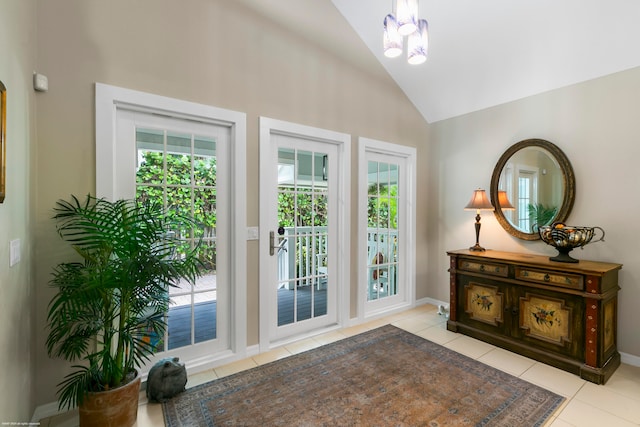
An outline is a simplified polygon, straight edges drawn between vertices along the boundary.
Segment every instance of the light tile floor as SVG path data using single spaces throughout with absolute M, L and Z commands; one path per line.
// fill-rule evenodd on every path
M 445 317 L 438 315 L 435 306 L 425 305 L 367 323 L 299 341 L 277 349 L 207 371 L 190 376 L 186 387 L 190 387 L 301 352 L 375 328 L 389 323 L 530 382 L 562 395 L 567 399 L 547 423 L 546 427 L 615 427 L 640 426 L 640 368 L 622 364 L 605 385 L 596 385 L 571 374 L 463 335 L 447 331 Z M 164 426 L 161 404 L 148 404 L 143 392 L 140 399 L 137 427 L 153 427 Z M 42 427 L 76 427 L 78 423 L 77 413 L 71 412 L 40 421 Z

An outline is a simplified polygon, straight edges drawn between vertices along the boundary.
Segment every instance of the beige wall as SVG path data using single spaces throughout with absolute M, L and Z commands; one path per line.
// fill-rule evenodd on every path
M 640 92 L 640 67 L 606 77 L 561 89 L 431 125 L 429 142 L 436 152 L 431 159 L 428 193 L 437 196 L 429 202 L 428 229 L 439 230 L 440 236 L 429 240 L 429 258 L 427 294 L 433 298 L 448 299 L 446 250 L 468 247 L 474 243 L 474 213 L 462 210 L 476 187 L 488 189 L 493 169 L 500 156 L 509 146 L 523 139 L 540 138 L 554 142 L 566 153 L 574 168 L 577 188 L 575 204 L 567 222 L 572 225 L 601 226 L 606 232 L 606 241 L 589 245 L 571 254 L 578 258 L 621 263 L 618 326 L 618 348 L 636 362 L 640 361 L 640 335 L 638 327 L 637 303 L 640 299 L 640 207 L 638 165 L 640 157 L 640 105 L 637 97 Z M 541 242 L 526 242 L 511 237 L 500 226 L 491 212 L 482 215 L 481 244 L 487 248 L 554 255 L 557 251 Z
M 31 176 L 31 155 L 34 145 L 34 95 L 31 84 L 35 57 L 35 0 L 0 0 L 0 79 L 7 88 L 6 200 L 0 206 L 0 326 L 0 364 L 3 368 L 0 377 L 0 422 L 26 422 L 30 420 L 33 409 L 33 389 L 34 353 L 38 351 L 33 345 L 34 318 L 31 243 L 32 239 L 30 198 Z M 21 262 L 9 268 L 9 241 L 21 239 Z
M 427 124 L 391 79 L 382 72 L 372 59 L 373 70 L 366 70 L 329 54 L 310 41 L 303 40 L 246 9 L 234 0 L 138 0 L 38 0 L 38 68 L 49 77 L 49 92 L 38 97 L 38 169 L 35 213 L 37 228 L 36 271 L 37 309 L 38 387 L 37 404 L 55 401 L 55 384 L 61 380 L 66 367 L 62 362 L 49 359 L 44 352 L 46 306 L 52 295 L 46 285 L 53 266 L 71 255 L 55 235 L 50 211 L 57 199 L 95 191 L 94 83 L 99 82 L 244 112 L 247 116 L 247 226 L 258 225 L 258 118 L 264 116 L 348 133 L 353 136 L 353 193 L 355 198 L 357 137 L 362 136 L 407 145 L 425 147 L 427 136 Z M 248 245 L 248 345 L 258 344 L 258 244 L 252 240 Z M 426 269 L 419 263 L 418 297 L 426 296 Z M 418 245 L 420 259 L 425 257 L 426 228 L 420 223 Z M 425 218 L 426 196 L 419 192 L 419 218 Z M 418 171 L 421 181 L 427 180 L 425 168 Z M 419 162 L 426 163 L 425 154 L 421 151 Z M 355 237 L 355 210 L 352 228 Z M 331 5 L 329 12 L 338 14 Z M 350 37 L 358 37 L 349 30 Z
M 628 354 L 640 356 L 640 338 L 633 320 L 634 302 L 640 298 L 640 266 L 635 239 L 640 227 L 634 217 L 640 204 L 635 194 L 635 159 L 640 152 L 637 106 L 633 94 L 640 90 L 640 70 L 633 70 L 428 126 L 390 78 L 381 78 L 380 65 L 372 62 L 370 71 L 325 52 L 322 48 L 279 27 L 230 0 L 140 0 L 133 2 L 126 0 L 38 0 L 37 68 L 49 77 L 50 91 L 37 96 L 38 148 L 34 155 L 36 161 L 34 202 L 35 346 L 30 352 L 37 354 L 37 405 L 55 400 L 55 386 L 65 372 L 65 363 L 49 359 L 44 352 L 46 306 L 52 294 L 47 285 L 52 266 L 71 255 L 54 233 L 50 210 L 57 199 L 73 194 L 82 195 L 95 190 L 94 85 L 95 81 L 245 112 L 247 116 L 247 226 L 258 225 L 258 119 L 260 115 L 348 133 L 353 136 L 353 196 L 356 192 L 357 136 L 362 136 L 418 147 L 417 276 L 416 297 L 448 300 L 448 286 L 446 250 L 470 246 L 474 241 L 473 214 L 462 209 L 477 186 L 488 188 L 493 167 L 504 150 L 521 139 L 536 137 L 556 142 L 570 158 L 576 173 L 577 199 L 569 223 L 580 225 L 601 225 L 607 232 L 607 242 L 590 245 L 575 256 L 622 263 L 618 347 Z M 553 250 L 540 242 L 522 242 L 507 235 L 490 213 L 483 215 L 481 243 L 489 248 L 550 254 Z M 18 286 L 31 280 L 27 270 L 6 272 L 0 268 L 2 283 L 10 275 L 9 310 L 0 310 L 1 320 L 28 325 L 29 290 Z M 11 236 L 0 235 L 0 255 L 16 233 L 31 241 L 27 225 L 28 198 L 24 197 L 17 205 L 0 205 L 0 233 L 12 232 Z M 248 242 L 248 344 L 258 343 L 258 244 Z M 29 336 L 28 326 L 21 326 L 18 331 L 0 331 L 0 343 L 29 352 L 29 344 L 18 340 L 17 335 Z M 0 355 L 5 364 L 25 364 L 19 351 Z M 21 110 L 28 111 L 31 97 L 27 82 L 18 82 L 24 93 Z M 29 121 L 22 124 L 24 141 L 30 141 Z M 22 164 L 27 182 L 29 165 L 25 150 Z M 355 252 L 355 210 L 352 216 L 352 248 Z M 14 387 L 22 384 L 17 374 L 8 384 Z M 14 74 L 24 80 L 30 77 L 21 70 Z M 23 3 L 18 0 L 0 0 L 16 6 Z M 28 378 L 28 363 L 21 371 Z M 7 65 L 0 63 L 0 76 Z

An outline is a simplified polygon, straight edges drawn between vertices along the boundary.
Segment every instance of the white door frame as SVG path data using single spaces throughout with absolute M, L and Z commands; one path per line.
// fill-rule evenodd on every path
M 114 199 L 122 179 L 131 178 L 119 172 L 117 159 L 118 149 L 116 130 L 116 118 L 118 110 L 132 110 L 158 114 L 179 119 L 186 119 L 226 126 L 231 129 L 231 140 L 230 155 L 231 159 L 230 198 L 231 203 L 229 265 L 231 324 L 229 334 L 229 349 L 225 351 L 195 360 L 189 361 L 190 370 L 197 371 L 218 364 L 245 357 L 247 352 L 246 265 L 246 114 L 224 109 L 108 85 L 96 82 L 96 197 Z
M 415 305 L 416 273 L 415 267 L 416 259 L 415 254 L 416 240 L 415 236 L 416 222 L 416 148 L 360 137 L 358 147 L 359 172 L 358 199 L 358 260 L 357 265 L 358 275 L 358 318 L 360 322 L 385 314 L 406 309 Z M 392 158 L 402 158 L 405 162 L 404 170 L 401 169 L 399 178 L 402 186 L 401 190 L 406 203 L 400 212 L 399 223 L 401 227 L 400 232 L 400 251 L 402 255 L 399 266 L 398 277 L 398 284 L 405 287 L 400 298 L 390 298 L 390 304 L 385 304 L 383 299 L 374 304 L 368 302 L 366 289 L 368 280 L 367 237 L 367 226 L 368 164 L 367 153 L 375 153 Z
M 273 230 L 274 225 L 268 211 L 268 204 L 273 202 L 264 197 L 277 180 L 276 169 L 272 163 L 272 135 L 277 134 L 315 140 L 336 145 L 338 150 L 337 169 L 338 188 L 337 225 L 337 263 L 334 273 L 338 292 L 337 323 L 334 328 L 345 326 L 349 318 L 350 276 L 350 170 L 351 136 L 346 134 L 264 117 L 260 117 L 260 225 L 259 234 L 260 238 L 259 249 L 260 324 L 259 333 L 260 353 L 283 344 L 287 341 L 274 342 L 271 338 L 272 304 L 267 296 L 269 288 L 277 276 L 276 263 L 269 253 L 269 232 Z M 290 339 L 300 339 L 304 336 L 297 336 Z M 312 332 L 317 333 L 326 331 L 323 329 Z

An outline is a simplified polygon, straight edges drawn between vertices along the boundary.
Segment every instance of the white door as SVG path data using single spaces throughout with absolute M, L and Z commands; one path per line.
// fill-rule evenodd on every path
M 276 344 L 298 338 L 307 334 L 337 326 L 348 309 L 344 296 L 349 290 L 345 280 L 344 245 L 345 215 L 345 183 L 344 162 L 348 136 L 340 134 L 262 118 L 261 122 L 260 221 L 260 272 L 261 346 L 264 351 Z
M 147 337 L 156 341 L 161 352 L 150 359 L 142 373 L 162 357 L 177 356 L 192 370 L 201 370 L 246 356 L 247 305 L 246 292 L 246 117 L 243 113 L 103 84 L 96 82 L 96 196 L 111 199 L 142 197 L 160 199 L 166 208 L 177 210 L 189 210 L 204 224 L 191 236 L 185 236 L 187 240 L 202 237 L 207 249 L 204 255 L 207 268 L 202 279 L 194 287 L 188 284 L 169 291 L 174 304 L 169 311 L 169 333 L 163 337 Z
M 167 316 L 168 327 L 164 337 L 151 336 L 147 337 L 156 347 L 158 352 L 155 358 L 179 356 L 186 362 L 229 349 L 230 308 L 229 289 L 229 227 L 231 213 L 229 207 L 229 150 L 231 133 L 228 127 L 156 115 L 144 112 L 123 110 L 118 113 L 116 124 L 117 140 L 125 149 L 118 151 L 117 163 L 128 166 L 118 179 L 121 183 L 118 187 L 117 198 L 135 198 L 141 202 L 150 201 L 163 204 L 166 211 L 192 216 L 200 225 L 194 231 L 174 230 L 189 245 L 201 239 L 204 247 L 201 257 L 205 265 L 205 269 L 194 285 L 184 281 L 178 288 L 167 288 L 171 303 Z

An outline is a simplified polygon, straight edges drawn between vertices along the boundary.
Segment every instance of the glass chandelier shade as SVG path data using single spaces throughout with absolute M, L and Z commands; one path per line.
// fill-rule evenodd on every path
M 409 64 L 417 65 L 425 62 L 427 58 L 428 42 L 428 24 L 426 20 L 420 19 L 418 22 L 418 26 L 416 31 L 409 35 L 408 40 L 408 47 L 407 58 Z
M 418 5 L 418 0 L 394 0 L 393 8 L 398 25 L 398 32 L 403 36 L 409 35 L 415 31 L 417 27 Z
M 383 46 L 383 52 L 386 57 L 392 58 L 400 56 L 404 52 L 403 39 L 407 35 L 407 63 L 415 65 L 424 63 L 427 59 L 428 43 L 429 45 L 428 25 L 427 21 L 423 19 L 418 19 L 418 0 L 392 0 L 392 4 L 393 12 L 385 16 L 384 21 Z
M 383 41 L 384 55 L 390 58 L 396 57 L 402 54 L 403 50 L 403 38 L 398 32 L 398 28 L 396 19 L 391 13 L 384 18 L 384 39 Z

